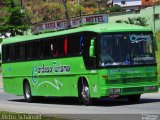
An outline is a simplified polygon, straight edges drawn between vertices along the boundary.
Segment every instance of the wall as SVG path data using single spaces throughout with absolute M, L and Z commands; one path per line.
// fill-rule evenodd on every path
M 142 9 L 139 13 L 131 12 L 120 13 L 110 14 L 109 17 L 109 22 L 114 23 L 118 20 L 127 20 L 129 18 L 141 17 L 145 17 L 147 20 L 148 22 L 146 23 L 150 25 L 147 26 L 153 29 L 153 7 L 147 7 L 149 8 Z M 155 19 L 155 24 L 156 26 L 155 25 L 156 28 L 154 29 L 159 30 L 160 30 L 160 18 L 156 20 Z M 155 13 L 160 15 L 160 5 L 158 6 L 156 6 L 155 9 Z
M 113 0 L 113 4 L 117 4 L 123 7 L 128 6 L 130 6 L 141 5 L 141 0 Z M 120 1 L 125 1 L 125 4 L 124 5 L 120 3 L 122 2 Z

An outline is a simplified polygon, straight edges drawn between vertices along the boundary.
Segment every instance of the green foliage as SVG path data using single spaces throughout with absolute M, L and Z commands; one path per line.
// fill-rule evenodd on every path
M 116 23 L 123 23 L 136 25 L 143 26 L 147 27 L 148 26 L 147 21 L 147 19 L 143 17 L 138 17 L 136 18 L 128 18 L 128 20 L 117 20 Z
M 62 3 L 52 2 L 47 2 L 42 0 L 36 1 L 38 0 L 32 0 L 32 1 L 28 3 L 30 4 L 25 3 L 26 5 L 30 5 L 31 6 L 26 6 L 32 23 L 44 22 L 56 20 L 63 19 L 65 18 L 65 12 L 64 5 Z M 67 7 L 69 12 L 69 16 L 71 17 L 75 17 L 80 15 L 81 12 L 83 12 L 83 7 L 79 5 L 75 4 L 71 4 L 70 2 L 67 2 Z
M 123 8 L 121 6 L 117 5 L 114 6 L 105 8 L 106 9 L 99 11 L 102 13 L 106 13 L 119 12 L 123 11 Z
M 158 45 L 158 51 L 156 51 L 156 57 L 158 68 L 157 67 L 158 73 L 158 79 L 160 80 L 160 74 L 159 76 L 160 72 L 160 30 L 156 32 L 156 41 Z M 159 87 L 160 85 L 160 81 L 159 82 Z
M 111 12 L 121 12 L 123 10 L 122 7 L 118 6 L 120 5 L 116 5 L 108 8 L 106 9 L 109 10 Z
M 160 30 L 158 30 L 155 35 L 156 35 L 156 40 L 158 45 L 157 45 L 160 51 Z
M 86 0 L 84 1 L 83 2 L 82 0 L 81 5 L 86 8 L 87 6 L 88 8 L 92 7 L 96 8 L 97 6 L 97 2 L 96 4 L 95 0 Z
M 143 17 L 139 17 L 135 20 L 137 21 L 137 25 L 143 26 L 147 27 L 148 26 L 147 21 L 147 19 Z
M 63 19 L 65 14 L 64 13 L 64 6 L 62 4 L 56 3 L 52 3 L 54 2 L 50 3 L 50 4 L 41 0 L 37 1 L 38 0 L 32 0 L 30 3 L 30 7 L 27 7 L 28 12 L 32 23 L 43 22 L 54 20 L 61 19 Z
M 80 14 L 84 12 L 84 9 L 81 5 L 73 4 L 74 5 L 67 3 L 67 7 L 69 12 L 69 16 L 71 17 L 75 17 L 80 16 Z
M 1 24 L 0 30 L 0 34 L 6 36 L 6 33 L 10 33 L 12 35 L 10 36 L 23 35 L 25 31 L 27 31 L 29 27 L 28 23 L 26 19 L 27 18 L 26 16 L 26 12 L 22 12 L 22 7 L 18 5 L 20 5 L 18 1 L 14 0 L 4 0 L 4 6 L 3 11 L 6 12 L 6 15 L 2 16 L 2 18 L 0 20 L 0 26 Z
M 0 40 L 0 45 L 2 43 L 3 39 L 1 37 Z

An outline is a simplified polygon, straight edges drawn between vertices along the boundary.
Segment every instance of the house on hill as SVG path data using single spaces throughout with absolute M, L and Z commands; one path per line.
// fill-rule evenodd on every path
M 127 11 L 138 10 L 141 8 L 141 2 L 142 4 L 141 0 L 113 0 L 113 5 L 118 5 L 122 7 Z
M 160 0 L 142 0 L 142 7 L 146 7 L 154 5 L 158 2 L 160 2 Z
M 158 2 L 160 3 L 160 0 L 113 0 L 113 5 L 118 5 L 124 8 L 126 11 L 139 10 L 142 8 L 144 8 L 150 6 L 156 5 L 157 1 Z

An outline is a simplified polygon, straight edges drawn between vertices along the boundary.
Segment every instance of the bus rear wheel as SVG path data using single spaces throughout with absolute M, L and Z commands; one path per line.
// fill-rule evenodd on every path
M 31 93 L 31 90 L 29 82 L 28 81 L 24 83 L 24 96 L 27 102 L 29 103 L 33 102 L 33 97 Z
M 131 103 L 138 103 L 140 99 L 141 95 L 142 94 L 138 94 L 136 95 L 132 95 L 128 96 L 128 101 Z
M 79 93 L 79 97 L 80 101 L 82 101 L 84 105 L 86 105 L 87 106 L 92 104 L 92 100 L 90 96 L 90 93 L 89 86 L 86 80 L 82 80 L 81 82 L 82 82 L 80 86 Z

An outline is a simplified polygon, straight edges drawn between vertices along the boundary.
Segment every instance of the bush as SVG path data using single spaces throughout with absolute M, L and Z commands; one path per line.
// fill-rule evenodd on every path
M 110 13 L 111 12 L 119 12 L 123 11 L 123 8 L 121 6 L 117 5 L 114 6 L 106 8 L 100 12 Z

